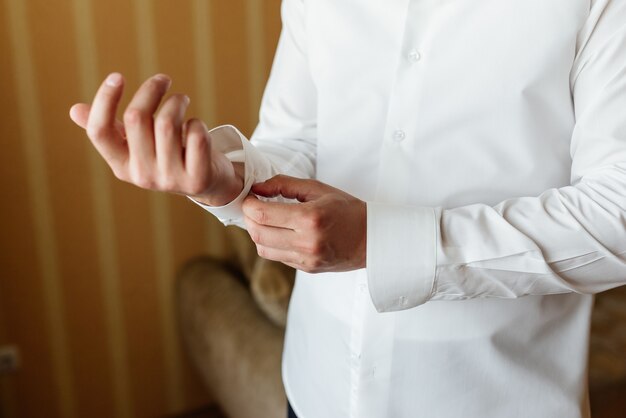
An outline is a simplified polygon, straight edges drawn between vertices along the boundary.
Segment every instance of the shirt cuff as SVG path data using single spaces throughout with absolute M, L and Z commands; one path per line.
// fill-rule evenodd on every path
M 430 299 L 435 285 L 437 234 L 437 217 L 433 208 L 425 207 L 413 207 L 367 202 L 367 252 L 366 256 L 368 285 L 372 302 L 378 312 L 390 312 L 408 309 L 424 303 Z
M 189 197 L 192 201 L 216 217 L 221 222 L 225 225 L 234 225 L 245 228 L 245 224 L 243 220 L 242 203 L 245 198 L 249 193 L 252 186 L 255 182 L 257 178 L 268 178 L 271 174 L 271 169 L 269 164 L 240 131 L 235 127 L 231 125 L 224 125 L 213 129 L 209 132 L 214 148 L 218 151 L 224 153 L 231 162 L 244 162 L 244 185 L 240 194 L 233 200 L 227 204 L 222 206 L 210 206 L 199 202 Z

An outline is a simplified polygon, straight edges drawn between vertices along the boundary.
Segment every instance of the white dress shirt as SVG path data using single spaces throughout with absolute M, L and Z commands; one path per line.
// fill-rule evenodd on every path
M 290 306 L 283 363 L 283 378 L 288 396 L 299 418 L 389 417 L 478 418 L 588 417 L 586 374 L 589 319 L 595 293 L 626 283 L 626 0 L 283 0 L 283 30 L 261 109 L 261 120 L 249 144 L 232 126 L 213 130 L 214 141 L 235 160 L 245 161 L 246 179 L 243 194 L 223 208 L 207 208 L 226 223 L 242 224 L 241 203 L 252 184 L 280 173 L 320 180 L 367 201 L 367 269 L 350 272 L 309 275 L 299 271 Z

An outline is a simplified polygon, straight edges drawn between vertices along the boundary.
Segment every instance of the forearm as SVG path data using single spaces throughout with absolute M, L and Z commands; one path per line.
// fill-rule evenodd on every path
M 437 275 L 432 297 L 438 299 L 491 296 L 496 297 L 516 297 L 533 294 L 546 294 L 570 292 L 595 293 L 626 283 L 626 230 L 624 223 L 626 215 L 626 164 L 600 170 L 586 177 L 578 185 L 548 190 L 539 197 L 511 199 L 492 208 L 485 205 L 479 205 L 440 211 L 440 237 L 437 250 Z
M 571 292 L 597 293 L 626 283 L 626 163 L 591 173 L 576 185 L 548 190 L 539 196 L 509 199 L 495 206 L 477 204 L 448 209 L 397 207 L 393 205 L 372 205 L 368 210 L 368 277 L 373 301 L 379 311 L 391 311 L 411 308 L 431 300 L 457 300 L 488 297 L 501 298 L 515 298 L 527 295 L 541 295 Z

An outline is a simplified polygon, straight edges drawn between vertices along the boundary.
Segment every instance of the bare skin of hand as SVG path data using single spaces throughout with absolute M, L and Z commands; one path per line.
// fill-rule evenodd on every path
M 281 262 L 297 269 L 311 273 L 348 271 L 366 267 L 366 203 L 338 189 L 314 180 L 306 180 L 280 175 L 261 183 L 255 184 L 251 190 L 256 196 L 269 197 L 282 196 L 291 199 L 296 199 L 301 203 L 283 203 L 262 201 L 251 195 L 244 200 L 243 206 L 244 218 L 249 234 L 256 245 L 258 254 L 264 258 Z
M 70 117 L 76 124 L 85 129 L 90 140 L 110 167 L 117 178 L 142 188 L 186 195 L 211 206 L 221 206 L 233 200 L 243 189 L 243 165 L 234 165 L 221 153 L 212 149 L 210 136 L 204 123 L 197 119 L 184 120 L 189 102 L 187 95 L 174 94 L 164 99 L 172 80 L 167 76 L 159 74 L 147 79 L 134 95 L 123 115 L 123 120 L 115 119 L 124 88 L 124 79 L 120 73 L 112 73 L 101 85 L 91 105 L 83 103 L 75 104 L 70 110 Z

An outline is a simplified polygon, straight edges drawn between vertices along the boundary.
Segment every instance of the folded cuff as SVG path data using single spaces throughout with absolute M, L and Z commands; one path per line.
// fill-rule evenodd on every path
M 221 222 L 225 225 L 234 225 L 245 228 L 242 209 L 242 202 L 249 193 L 252 186 L 258 177 L 268 177 L 269 164 L 263 160 L 262 156 L 239 130 L 231 125 L 224 125 L 213 129 L 209 132 L 211 137 L 212 143 L 216 150 L 223 153 L 233 162 L 244 162 L 244 186 L 241 192 L 234 200 L 223 206 L 209 206 L 190 198 L 194 202 L 213 215 Z M 265 172 L 260 175 L 259 171 Z
M 434 286 L 436 268 L 437 224 L 435 209 L 427 207 L 411 207 L 367 202 L 367 268 L 368 284 L 372 301 L 378 312 L 389 312 L 407 309 L 423 304 L 430 299 Z

